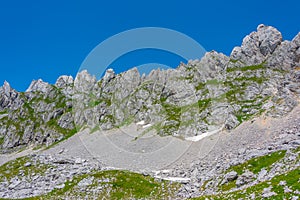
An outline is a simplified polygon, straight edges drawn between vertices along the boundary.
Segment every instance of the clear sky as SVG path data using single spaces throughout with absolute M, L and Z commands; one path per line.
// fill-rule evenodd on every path
M 15 88 L 20 91 L 26 90 L 32 80 L 41 78 L 46 82 L 54 83 L 57 77 L 64 74 L 75 76 L 83 60 L 94 47 L 104 40 L 113 35 L 126 30 L 139 27 L 163 27 L 179 31 L 193 38 L 203 46 L 207 51 L 214 50 L 229 55 L 233 47 L 241 44 L 243 37 L 256 29 L 257 25 L 262 23 L 274 26 L 282 32 L 284 39 L 291 40 L 300 30 L 300 1 L 294 0 L 281 1 L 277 0 L 269 1 L 263 0 L 241 1 L 188 1 L 166 1 L 160 0 L 140 1 L 103 1 L 53 0 L 49 1 L 31 0 L 12 0 L 0 2 L 0 58 L 1 62 L 0 85 L 6 80 Z M 146 62 L 158 62 L 173 66 L 179 64 L 179 57 L 153 51 L 151 52 L 138 52 L 120 60 L 116 63 L 121 70 Z

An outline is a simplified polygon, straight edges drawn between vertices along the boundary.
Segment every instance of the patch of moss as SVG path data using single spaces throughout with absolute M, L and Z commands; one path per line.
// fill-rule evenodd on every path
M 234 166 L 230 167 L 227 171 L 235 171 L 240 175 L 247 169 L 252 172 L 256 174 L 260 172 L 262 168 L 268 169 L 266 170 L 270 169 L 271 165 L 281 159 L 285 156 L 286 150 L 280 150 L 264 156 L 253 158 L 239 165 Z
M 55 189 L 48 194 L 39 197 L 29 198 L 30 199 L 63 199 L 66 197 L 77 197 L 86 196 L 86 193 L 79 191 L 77 185 L 82 179 L 93 176 L 94 178 L 93 183 L 89 186 L 90 188 L 95 186 L 102 185 L 104 189 L 95 197 L 98 199 L 157 199 L 174 198 L 176 190 L 179 188 L 179 184 L 172 183 L 165 181 L 157 181 L 153 178 L 149 176 L 144 176 L 140 174 L 128 171 L 110 170 L 112 171 L 106 171 L 94 172 L 90 174 L 81 175 L 73 178 L 72 181 L 67 181 L 64 188 L 60 189 Z M 106 180 L 108 181 L 101 181 Z
M 236 63 L 240 60 L 233 59 L 230 59 L 230 62 L 232 63 Z
M 212 80 L 208 80 L 207 79 L 206 84 L 211 85 L 218 85 L 222 83 L 223 82 L 221 82 L 217 79 L 210 79 Z
M 209 99 L 198 100 L 197 104 L 198 102 L 199 111 L 201 112 L 208 108 L 211 104 L 212 100 L 211 98 L 207 98 Z
M 233 79 L 233 81 L 244 82 L 248 81 L 249 82 L 255 82 L 259 84 L 261 84 L 266 81 L 269 80 L 265 77 L 240 77 Z
M 61 140 L 54 143 L 47 147 L 48 148 L 52 147 L 58 143 L 69 138 L 75 134 L 76 132 L 77 134 L 77 129 L 75 128 L 71 129 L 67 129 L 63 128 L 58 125 L 56 120 L 54 119 L 52 119 L 50 120 L 46 123 L 49 128 L 53 128 L 52 129 L 57 131 L 58 132 L 63 134 L 64 136 L 65 137 Z
M 295 153 L 300 152 L 300 146 L 296 148 L 291 151 Z
M 0 115 L 5 114 L 7 114 L 7 110 L 6 109 L 1 111 L 0 110 Z
M 265 63 L 262 63 L 258 65 L 246 66 L 241 67 L 229 68 L 226 69 L 227 72 L 242 71 L 252 71 L 262 69 L 266 68 L 265 67 Z
M 24 173 L 24 176 L 29 176 L 33 173 L 42 175 L 46 172 L 47 168 L 52 167 L 49 165 L 47 165 L 39 163 L 33 163 L 29 157 L 22 157 L 8 162 L 1 166 L 0 167 L 0 180 L 4 181 L 4 179 L 10 180 L 12 178 L 16 176 L 20 176 L 20 174 Z M 26 167 L 24 166 L 26 162 L 30 162 L 33 164 L 30 166 Z
M 196 87 L 195 86 L 196 91 L 198 91 L 204 89 L 205 89 L 206 84 L 201 82 L 200 81 Z
M 299 182 L 300 178 L 300 169 L 298 168 L 281 175 L 278 175 L 273 178 L 269 181 L 262 182 L 253 186 L 240 190 L 228 193 L 224 193 L 220 192 L 219 194 L 213 195 L 202 196 L 197 198 L 193 198 L 194 200 L 215 199 L 213 200 L 235 199 L 251 199 L 251 195 L 255 194 L 255 199 L 292 199 L 293 196 L 300 196 L 294 191 L 300 191 L 300 186 Z M 272 187 L 272 191 L 276 193 L 275 195 L 269 198 L 263 198 L 262 196 L 264 188 L 267 188 L 271 186 Z M 291 192 L 284 192 L 284 187 L 288 187 L 293 191 Z M 286 186 L 279 185 L 280 181 L 284 181 L 286 182 Z
M 232 180 L 234 181 L 231 181 L 220 186 L 219 187 L 220 190 L 223 191 L 228 191 L 236 187 L 236 180 Z
M 2 136 L 0 136 L 0 144 L 1 146 L 4 142 L 4 137 Z

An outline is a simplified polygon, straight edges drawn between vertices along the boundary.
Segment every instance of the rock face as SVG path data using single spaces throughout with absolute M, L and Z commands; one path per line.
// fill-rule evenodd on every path
M 275 28 L 259 24 L 257 30 L 244 38 L 241 47 L 235 47 L 229 57 L 223 54 L 213 51 L 208 53 L 200 60 L 190 61 L 186 64 L 181 64 L 177 69 L 163 70 L 154 70 L 148 75 L 141 76 L 136 68 L 130 70 L 120 74 L 115 74 L 110 68 L 99 82 L 86 71 L 79 72 L 75 80 L 68 76 L 60 76 L 54 86 L 40 80 L 33 81 L 26 92 L 18 92 L 12 89 L 6 81 L 0 89 L 0 149 L 4 152 L 10 151 L 29 144 L 40 145 L 49 145 L 71 135 L 76 132 L 75 127 L 80 128 L 87 126 L 91 128 L 109 129 L 119 127 L 130 123 L 142 121 L 153 126 L 143 131 L 154 130 L 161 135 L 169 135 L 185 137 L 198 135 L 203 133 L 221 128 L 232 129 L 254 116 L 264 114 L 276 117 L 284 115 L 292 110 L 298 103 L 300 92 L 300 33 L 291 41 L 283 41 L 281 33 Z
M 64 91 L 68 91 L 69 89 L 67 84 L 71 85 L 70 81 L 64 86 L 64 90 L 59 88 L 62 84 L 58 85 L 57 87 L 44 82 L 41 80 L 33 81 L 26 92 L 18 92 L 12 89 L 6 81 L 0 89 L 0 147 L 2 153 L 9 152 L 31 144 L 38 146 L 43 145 L 49 145 L 66 137 L 71 135 L 76 132 L 71 112 L 72 104 L 71 98 L 67 96 L 68 92 L 64 93 Z M 61 76 L 58 81 L 62 80 Z

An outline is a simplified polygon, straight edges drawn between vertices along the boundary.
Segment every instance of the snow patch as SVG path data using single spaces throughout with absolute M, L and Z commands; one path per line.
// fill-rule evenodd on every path
M 152 124 L 146 124 L 148 125 L 144 125 L 143 128 L 147 128 L 152 126 Z
M 174 182 L 186 183 L 190 182 L 191 179 L 189 178 L 175 177 L 167 177 L 155 176 L 155 178 L 161 179 Z
M 144 125 L 145 123 L 145 121 L 143 120 L 141 121 L 136 123 L 136 125 Z
M 203 133 L 203 134 L 191 137 L 184 138 L 186 139 L 184 140 L 196 142 L 202 140 L 204 138 L 212 135 L 219 132 L 220 131 L 225 127 L 223 126 L 219 129 L 208 132 Z

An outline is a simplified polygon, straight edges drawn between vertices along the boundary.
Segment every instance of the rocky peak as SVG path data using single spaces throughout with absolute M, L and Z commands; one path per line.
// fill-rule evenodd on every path
M 61 88 L 65 87 L 69 85 L 72 85 L 74 81 L 72 76 L 68 76 L 65 75 L 61 76 L 57 79 L 57 80 L 55 84 L 57 87 Z
M 45 93 L 47 92 L 47 89 L 49 85 L 49 84 L 45 82 L 44 83 L 42 79 L 37 79 L 39 80 L 33 80 L 30 85 L 28 89 L 27 88 L 26 92 L 33 92 L 37 91 Z
M 107 69 L 104 76 L 103 77 L 103 82 L 105 82 L 105 83 L 110 81 L 112 79 L 116 77 L 116 75 L 113 69 L 112 68 L 108 68 L 110 69 Z
M 282 40 L 282 36 L 280 32 L 275 28 L 270 26 L 267 26 L 262 24 L 257 27 L 257 31 L 251 33 L 243 39 L 243 41 L 241 47 L 235 47 L 232 52 L 231 54 L 231 58 L 235 60 L 239 60 L 247 64 L 248 65 L 252 65 L 259 64 L 265 61 L 266 57 L 274 52 L 277 47 L 281 44 Z
M 92 90 L 97 82 L 96 77 L 89 74 L 87 70 L 82 70 L 84 71 L 79 72 L 76 77 L 74 83 L 74 87 L 75 91 L 82 92 L 88 92 Z
M 296 51 L 300 46 L 300 32 L 293 38 L 292 42 L 293 46 L 295 49 Z
M 275 28 L 270 26 L 266 26 L 262 24 L 260 25 L 259 25 L 257 29 L 257 33 L 259 44 L 260 52 L 265 56 L 269 54 L 272 54 L 277 47 L 282 41 L 282 36 L 280 32 Z
M 18 95 L 18 92 L 12 88 L 11 87 L 10 85 L 6 80 L 1 88 L 0 86 L 0 107 L 4 108 L 5 107 L 10 106 L 10 102 L 16 99 Z
M 204 57 L 200 60 L 200 65 L 204 66 L 210 70 L 215 71 L 220 71 L 224 69 L 229 60 L 229 58 L 225 55 L 221 53 L 219 53 L 215 51 L 211 51 L 211 52 L 206 53 Z
M 2 87 L 2 90 L 4 94 L 8 97 L 12 96 L 11 95 L 11 93 L 13 90 L 10 85 L 7 81 L 4 81 L 4 83 Z

